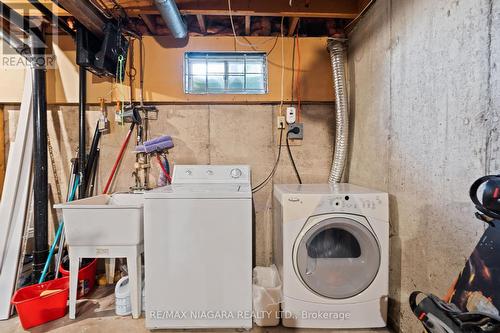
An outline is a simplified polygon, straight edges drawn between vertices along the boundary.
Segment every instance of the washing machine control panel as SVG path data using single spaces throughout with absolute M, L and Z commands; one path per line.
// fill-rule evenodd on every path
M 174 167 L 173 178 L 173 184 L 210 183 L 218 183 L 222 184 L 229 183 L 250 183 L 250 167 L 247 165 L 177 165 Z

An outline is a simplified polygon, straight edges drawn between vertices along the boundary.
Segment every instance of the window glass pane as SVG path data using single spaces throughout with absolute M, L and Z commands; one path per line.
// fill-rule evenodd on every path
M 243 91 L 244 89 L 244 83 L 245 79 L 244 76 L 228 76 L 228 89 L 233 90 L 239 90 Z
M 259 62 L 250 61 L 246 63 L 246 71 L 248 74 L 252 74 L 263 73 L 263 65 L 261 61 Z
M 264 79 L 262 75 L 248 74 L 246 77 L 246 89 L 259 90 L 263 90 L 264 88 Z
M 208 73 L 211 74 L 221 74 L 221 75 L 225 73 L 225 66 L 224 62 L 210 62 L 210 59 L 208 62 Z
M 203 60 L 203 62 L 191 62 L 191 67 L 190 74 L 193 75 L 205 75 L 206 73 L 206 64 Z
M 200 93 L 201 92 L 206 92 L 206 76 L 192 76 L 190 80 L 191 84 L 190 85 L 191 91 Z
M 235 62 L 231 61 L 232 62 L 228 62 L 228 73 L 231 74 L 244 74 L 245 70 L 244 62 L 243 61 L 239 62 Z
M 224 88 L 224 76 L 208 76 L 208 90 L 211 91 L 223 90 Z
M 255 52 L 185 52 L 185 58 L 184 77 L 186 93 L 201 94 L 211 93 L 244 94 L 263 94 L 267 93 L 267 77 L 266 54 Z

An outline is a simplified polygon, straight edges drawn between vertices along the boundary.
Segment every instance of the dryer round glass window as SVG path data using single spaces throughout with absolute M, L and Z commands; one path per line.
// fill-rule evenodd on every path
M 377 274 L 380 266 L 380 250 L 379 245 L 372 232 L 358 221 L 345 217 L 331 217 L 320 221 L 311 227 L 296 243 L 297 248 L 295 252 L 296 270 L 305 285 L 314 292 L 325 297 L 335 299 L 344 299 L 358 295 L 371 285 Z

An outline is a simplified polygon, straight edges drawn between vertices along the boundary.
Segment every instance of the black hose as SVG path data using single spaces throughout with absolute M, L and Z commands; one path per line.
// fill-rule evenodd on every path
M 272 170 L 266 179 L 253 188 L 252 187 L 252 192 L 255 193 L 259 191 L 264 188 L 267 183 L 271 180 L 275 173 L 279 164 L 281 155 L 282 142 L 283 132 L 283 128 L 281 128 L 280 131 L 280 135 L 278 153 L 275 163 Z

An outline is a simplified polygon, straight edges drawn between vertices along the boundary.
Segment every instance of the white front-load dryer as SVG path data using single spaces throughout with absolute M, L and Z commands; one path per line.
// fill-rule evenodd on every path
M 317 185 L 276 185 L 274 189 L 274 255 L 283 283 L 282 317 L 284 326 L 310 328 L 373 328 L 386 326 L 387 311 L 389 256 L 389 239 L 388 194 L 348 184 Z

